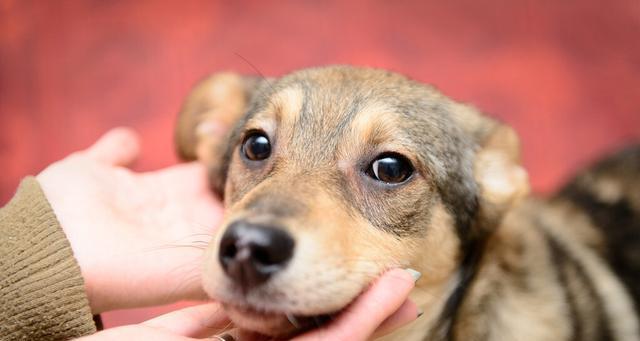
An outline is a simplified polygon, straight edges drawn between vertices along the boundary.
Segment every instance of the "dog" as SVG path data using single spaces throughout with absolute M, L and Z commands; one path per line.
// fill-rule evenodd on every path
M 531 197 L 527 174 L 520 164 L 519 140 L 513 129 L 479 112 L 474 107 L 451 100 L 432 87 L 384 70 L 343 66 L 304 69 L 279 78 L 249 77 L 227 72 L 215 74 L 198 84 L 185 101 L 177 122 L 176 149 L 183 160 L 200 160 L 209 168 L 212 190 L 223 199 L 226 210 L 225 220 L 206 250 L 202 284 L 210 297 L 223 303 L 230 318 L 239 327 L 273 337 L 291 336 L 342 310 L 385 270 L 396 267 L 413 268 L 423 273 L 411 297 L 425 313 L 413 323 L 384 338 L 394 340 L 640 340 L 636 308 L 640 294 L 640 174 L 640 147 L 632 148 L 582 173 L 552 198 Z

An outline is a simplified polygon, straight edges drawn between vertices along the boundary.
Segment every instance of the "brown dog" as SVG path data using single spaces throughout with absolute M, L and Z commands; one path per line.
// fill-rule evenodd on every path
M 612 245 L 578 198 L 593 198 L 599 203 L 596 190 L 608 191 L 606 199 L 627 201 L 635 218 L 640 210 L 640 150 L 629 154 L 610 166 L 622 169 L 605 184 L 593 174 L 571 186 L 560 196 L 547 202 L 528 197 L 527 173 L 520 167 L 518 139 L 513 130 L 487 117 L 471 107 L 449 99 L 430 87 L 383 70 L 339 66 L 304 70 L 276 79 L 262 79 L 227 73 L 214 75 L 197 86 L 187 100 L 178 121 L 177 140 L 179 154 L 186 160 L 201 159 L 210 169 L 213 190 L 225 199 L 226 219 L 207 250 L 203 285 L 211 297 L 224 303 L 235 325 L 272 336 L 291 335 L 344 308 L 385 269 L 408 266 L 423 273 L 412 298 L 426 312 L 419 320 L 387 337 L 394 340 L 638 340 L 638 322 L 629 293 L 607 265 Z

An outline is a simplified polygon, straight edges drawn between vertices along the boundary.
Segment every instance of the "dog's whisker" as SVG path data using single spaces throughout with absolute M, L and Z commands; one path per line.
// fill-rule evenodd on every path
M 271 89 L 273 92 L 274 90 L 274 89 L 271 83 L 257 67 L 246 58 L 239 54 L 240 53 L 235 52 L 235 54 L 250 66 L 261 78 Z
M 290 313 L 286 313 L 285 315 L 289 322 L 297 329 L 301 329 L 301 326 L 298 321 L 294 315 Z
M 170 249 L 179 248 L 191 248 L 200 250 L 204 250 L 207 246 L 190 245 L 186 244 L 167 244 L 169 245 L 164 245 L 146 249 L 145 251 L 154 251 Z

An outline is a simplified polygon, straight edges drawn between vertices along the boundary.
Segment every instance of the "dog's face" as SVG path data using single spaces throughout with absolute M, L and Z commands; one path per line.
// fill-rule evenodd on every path
M 424 273 L 419 286 L 432 289 L 442 286 L 454 276 L 466 244 L 480 233 L 475 226 L 483 184 L 478 182 L 478 151 L 496 124 L 481 117 L 472 109 L 447 99 L 433 89 L 385 71 L 344 67 L 331 67 L 301 71 L 261 85 L 253 93 L 225 144 L 226 157 L 213 160 L 224 163 L 213 176 L 224 179 L 225 221 L 207 250 L 203 277 L 205 290 L 211 297 L 224 303 L 232 320 L 241 327 L 270 335 L 289 334 L 327 314 L 335 313 L 345 307 L 384 270 L 394 267 L 412 267 Z

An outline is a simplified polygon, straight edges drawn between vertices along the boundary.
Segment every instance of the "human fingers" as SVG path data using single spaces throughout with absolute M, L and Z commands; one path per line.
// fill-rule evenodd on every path
M 77 339 L 74 341 L 109 341 L 132 340 L 143 340 L 166 341 L 195 341 L 198 339 L 180 335 L 172 334 L 162 330 L 151 327 L 140 325 L 128 325 L 130 326 L 125 326 L 107 329 L 94 334 Z
M 129 128 L 120 127 L 111 130 L 106 133 L 96 142 L 90 147 L 84 151 L 85 155 L 99 162 L 114 166 L 127 166 L 134 162 L 139 155 L 140 149 L 139 137 L 136 132 Z
M 177 191 L 181 193 L 191 195 L 205 192 L 210 193 L 210 186 L 206 166 L 198 162 L 191 162 L 187 163 L 182 163 L 146 173 L 142 174 L 146 177 L 150 177 L 162 182 L 163 186 L 167 187 L 172 191 Z
M 407 298 L 400 307 L 400 308 L 379 325 L 372 337 L 374 339 L 384 336 L 392 332 L 410 322 L 414 320 L 418 316 L 422 314 L 421 312 L 414 302 Z
M 210 233 L 217 227 L 223 215 L 223 208 L 221 200 L 212 193 L 208 177 L 206 167 L 199 162 L 191 162 L 171 166 L 166 168 L 142 174 L 141 177 L 162 188 L 161 195 L 166 196 L 166 201 L 172 206 L 178 209 L 173 211 L 181 214 L 176 221 L 186 222 L 189 227 L 178 230 L 188 232 L 199 231 L 205 233 Z
M 415 284 L 413 275 L 406 270 L 394 269 L 385 273 L 368 289 L 362 294 L 342 313 L 336 319 L 326 327 L 306 333 L 294 339 L 296 341 L 343 340 L 365 340 L 370 337 L 383 322 L 401 308 Z M 392 321 L 395 328 L 417 319 L 418 313 L 416 308 L 411 315 L 403 311 Z M 412 309 L 410 305 L 407 309 Z
M 221 332 L 230 326 L 230 321 L 224 313 L 222 306 L 217 303 L 208 303 L 194 306 L 178 310 L 165 314 L 144 322 L 142 325 L 166 331 L 172 334 L 194 337 L 202 337 L 216 334 Z

